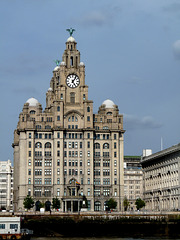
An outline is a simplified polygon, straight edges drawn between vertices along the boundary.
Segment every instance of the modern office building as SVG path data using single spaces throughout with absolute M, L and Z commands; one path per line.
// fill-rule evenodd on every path
M 14 132 L 14 200 L 15 210 L 19 210 L 23 209 L 23 200 L 28 195 L 33 197 L 38 207 L 39 201 L 45 203 L 46 210 L 48 210 L 53 197 L 58 197 L 61 201 L 61 208 L 64 212 L 69 211 L 73 212 L 81 210 L 83 196 L 87 197 L 88 210 L 93 211 L 102 211 L 106 209 L 106 201 L 110 198 L 114 198 L 117 202 L 117 210 L 122 209 L 124 196 L 124 177 L 123 170 L 124 164 L 123 115 L 119 113 L 118 106 L 112 101 L 108 99 L 102 103 L 97 114 L 93 114 L 93 101 L 88 99 L 88 87 L 85 82 L 85 64 L 80 61 L 80 53 L 77 49 L 77 44 L 70 31 L 70 36 L 66 42 L 66 48 L 63 54 L 61 63 L 55 67 L 49 88 L 46 94 L 46 107 L 43 111 L 41 104 L 35 98 L 31 98 L 24 104 L 23 109 L 19 116 L 19 120 L 17 128 Z
M 140 198 L 143 199 L 143 175 L 141 163 L 141 156 L 124 156 L 124 195 L 127 199 L 129 201 L 129 205 L 128 210 L 136 210 L 136 204 L 135 206 L 136 199 Z
M 10 160 L 6 161 L 0 161 L 0 209 L 8 210 L 12 210 L 13 208 L 13 168 Z
M 144 178 L 144 199 L 146 203 L 145 207 L 147 210 L 158 211 L 172 211 L 180 209 L 180 144 L 173 146 L 157 153 L 149 155 L 144 155 L 141 162 L 143 170 Z

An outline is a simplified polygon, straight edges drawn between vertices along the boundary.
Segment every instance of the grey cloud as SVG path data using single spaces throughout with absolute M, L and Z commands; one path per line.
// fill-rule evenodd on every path
M 112 24 L 113 20 L 116 16 L 118 14 L 121 12 L 121 9 L 117 6 L 112 7 L 108 6 L 107 6 L 100 10 L 95 10 L 88 13 L 81 18 L 81 23 L 84 25 L 98 26 L 98 27 L 109 24 Z
M 178 13 L 179 12 L 180 14 L 180 3 L 175 2 L 173 3 L 172 3 L 169 5 L 163 7 L 163 10 L 167 12 L 174 13 Z
M 130 84 L 141 84 L 145 81 L 138 77 L 133 77 L 130 79 L 126 81 Z
M 23 87 L 14 89 L 13 92 L 16 94 L 20 94 L 27 95 L 27 94 L 32 96 L 36 95 L 40 94 L 39 93 L 35 88 L 30 86 L 28 87 L 29 86 L 25 86 Z
M 173 52 L 175 59 L 180 60 L 180 40 L 176 40 L 178 41 L 174 42 L 173 47 Z
M 124 124 L 126 127 L 126 129 L 136 130 L 139 129 L 155 129 L 163 127 L 161 123 L 157 123 L 151 116 L 146 116 L 142 118 L 140 118 L 136 116 L 132 115 L 124 114 Z

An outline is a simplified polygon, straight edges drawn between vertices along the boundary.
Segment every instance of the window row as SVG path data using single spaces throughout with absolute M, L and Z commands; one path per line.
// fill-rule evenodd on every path
M 77 143 L 79 142 L 67 142 L 69 143 L 65 142 L 64 143 L 64 149 L 65 147 L 66 149 L 68 144 L 68 148 L 74 148 L 78 148 L 78 144 L 79 145 L 79 149 L 80 148 L 82 148 L 83 144 L 82 142 Z

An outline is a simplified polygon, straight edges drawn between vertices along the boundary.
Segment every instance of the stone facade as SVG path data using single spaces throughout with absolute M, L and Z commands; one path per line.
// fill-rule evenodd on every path
M 142 158 L 142 164 L 144 175 L 144 199 L 146 203 L 146 209 L 153 211 L 172 211 L 180 209 L 180 196 L 179 198 L 180 190 L 180 144 L 178 144 L 169 148 L 151 155 Z
M 80 53 L 76 47 L 77 43 L 71 35 L 67 40 L 65 49 L 60 66 L 55 67 L 49 88 L 46 94 L 46 107 L 44 112 L 40 103 L 36 99 L 31 98 L 25 103 L 22 111 L 19 116 L 19 120 L 17 128 L 14 132 L 14 168 L 15 172 L 14 177 L 14 202 L 15 210 L 19 210 L 23 209 L 23 200 L 27 195 L 31 195 L 37 203 L 36 208 L 38 208 L 39 201 L 45 203 L 46 209 L 49 209 L 49 204 L 52 203 L 52 198 L 57 196 L 61 201 L 61 210 L 74 212 L 79 211 L 82 206 L 83 196 L 87 197 L 88 210 L 93 211 L 101 211 L 105 210 L 106 201 L 112 197 L 117 201 L 117 210 L 122 209 L 124 194 L 123 154 L 124 144 L 123 115 L 119 114 L 118 106 L 114 104 L 111 100 L 107 100 L 101 105 L 97 114 L 93 114 L 93 101 L 88 99 L 88 87 L 85 83 L 85 67 L 84 63 L 80 61 Z
M 143 199 L 143 175 L 141 163 L 141 157 L 139 156 L 125 156 L 124 159 L 124 195 L 127 199 L 129 201 L 129 205 L 128 210 L 136 210 L 136 208 L 135 203 L 137 198 L 139 198 Z
M 13 208 L 13 203 L 12 205 L 13 199 L 13 168 L 10 160 L 6 161 L 0 161 L 0 209 L 12 210 Z

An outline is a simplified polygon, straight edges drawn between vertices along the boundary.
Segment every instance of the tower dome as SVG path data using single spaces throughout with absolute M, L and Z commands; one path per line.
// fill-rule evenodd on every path
M 67 42 L 76 42 L 74 38 L 71 36 L 67 39 Z
M 33 98 L 30 98 L 25 102 L 30 104 L 28 105 L 32 107 L 37 106 L 38 102 L 39 103 L 37 99 Z
M 61 66 L 56 66 L 53 71 L 58 71 L 60 67 Z
M 114 108 L 114 104 L 115 105 L 113 101 L 109 99 L 106 100 L 101 104 L 106 106 L 104 107 L 106 108 Z

